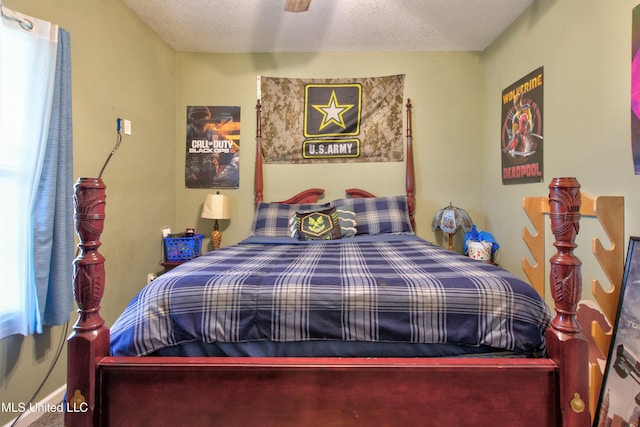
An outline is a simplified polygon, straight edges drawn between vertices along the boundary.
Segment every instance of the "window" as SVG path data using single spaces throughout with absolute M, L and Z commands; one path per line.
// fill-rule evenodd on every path
M 71 267 L 73 244 L 70 196 L 65 194 L 64 187 L 70 187 L 71 151 L 70 99 L 69 44 L 69 34 L 50 23 L 21 15 L 2 7 L 0 23 L 0 163 L 0 266 L 0 339 L 13 334 L 27 335 L 41 331 L 43 324 L 65 323 L 59 319 L 68 319 L 71 308 Z M 61 232 L 60 226 L 52 220 L 60 214 L 58 205 L 68 205 L 68 219 L 62 218 L 64 238 L 58 238 Z M 24 22 L 34 23 L 32 29 L 25 28 Z M 58 304 L 60 294 L 67 303 Z M 69 273 L 58 274 L 60 267 Z

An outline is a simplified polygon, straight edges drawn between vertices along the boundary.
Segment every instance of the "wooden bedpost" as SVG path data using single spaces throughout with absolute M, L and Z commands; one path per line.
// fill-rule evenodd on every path
M 413 157 L 412 134 L 412 105 L 410 100 L 408 97 L 406 107 L 407 120 L 406 141 L 407 146 L 406 149 L 406 195 L 408 204 L 411 226 L 415 230 L 414 208 L 415 206 L 415 177 Z
M 577 307 L 582 291 L 581 261 L 572 253 L 576 246 L 575 240 L 579 227 L 581 200 L 580 185 L 575 178 L 554 178 L 549 185 L 549 199 L 551 230 L 555 237 L 555 246 L 557 253 L 551 257 L 550 286 L 555 304 L 556 315 L 546 333 L 548 356 L 559 364 L 560 374 L 559 395 L 563 427 L 576 426 L 590 426 L 591 420 L 588 404 L 589 396 L 588 371 L 588 343 L 577 321 Z
M 75 207 L 75 226 L 79 239 L 80 253 L 74 262 L 73 293 L 78 306 L 79 317 L 68 340 L 68 357 L 65 426 L 90 426 L 94 424 L 94 411 L 99 410 L 95 406 L 97 399 L 96 392 L 96 365 L 99 358 L 109 355 L 109 332 L 99 312 L 105 281 L 104 258 L 98 251 L 105 218 L 105 186 L 100 178 L 80 178 L 75 185 L 74 203 Z
M 262 145 L 261 116 L 261 102 L 258 98 L 256 106 L 257 113 L 256 116 L 256 152 L 255 171 L 254 182 L 255 200 L 254 202 L 256 206 L 259 202 L 263 201 L 263 168 Z

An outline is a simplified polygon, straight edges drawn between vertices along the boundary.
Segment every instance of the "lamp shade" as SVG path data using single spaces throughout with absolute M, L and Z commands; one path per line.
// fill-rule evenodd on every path
M 203 206 L 201 216 L 202 218 L 213 219 L 230 219 L 230 207 L 229 200 L 228 196 L 217 193 L 218 194 L 207 194 Z
M 450 235 L 455 234 L 457 230 L 461 228 L 467 231 L 472 231 L 473 223 L 467 212 L 459 208 L 454 206 L 450 203 L 447 207 L 440 209 L 435 215 L 432 221 L 432 230 L 435 231 L 440 228 L 445 233 Z

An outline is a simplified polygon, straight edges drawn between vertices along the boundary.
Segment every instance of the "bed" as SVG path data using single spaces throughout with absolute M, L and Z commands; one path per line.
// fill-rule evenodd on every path
M 556 312 L 554 316 L 535 289 L 499 267 L 452 253 L 415 236 L 413 215 L 415 203 L 410 101 L 407 105 L 406 194 L 376 197 L 363 189 L 348 189 L 343 199 L 321 202 L 322 189 L 309 189 L 283 202 L 263 202 L 260 103 L 257 107 L 256 212 L 250 236 L 243 242 L 194 259 L 160 276 L 140 292 L 110 329 L 98 313 L 104 289 L 104 259 L 98 250 L 105 217 L 105 186 L 101 179 L 81 178 L 76 185 L 75 202 L 80 254 L 75 261 L 74 291 L 80 315 L 68 342 L 67 426 L 111 425 L 332 426 L 452 425 L 589 426 L 587 343 L 576 320 L 576 309 L 581 293 L 580 261 L 572 254 L 580 216 L 580 184 L 573 178 L 555 178 L 549 186 L 550 218 L 558 252 L 551 259 L 551 283 Z

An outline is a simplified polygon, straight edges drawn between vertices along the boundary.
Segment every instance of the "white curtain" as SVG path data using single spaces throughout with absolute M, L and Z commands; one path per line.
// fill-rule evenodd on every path
M 35 272 L 33 260 L 33 240 L 34 221 L 32 213 L 36 198 L 46 151 L 54 88 L 59 29 L 56 25 L 9 10 L 1 5 L 3 15 L 0 19 L 0 291 L 0 338 L 14 334 L 28 335 L 42 330 L 42 322 L 35 281 Z M 28 30 L 15 19 L 33 23 L 33 28 Z

